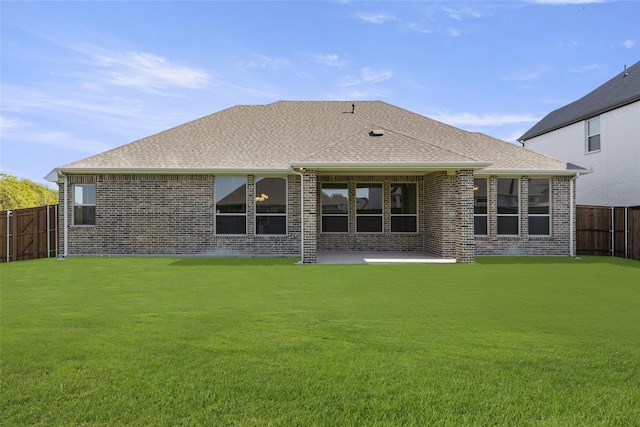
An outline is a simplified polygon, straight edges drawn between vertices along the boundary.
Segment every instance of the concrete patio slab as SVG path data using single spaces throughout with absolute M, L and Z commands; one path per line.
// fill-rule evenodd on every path
M 317 254 L 317 264 L 414 264 L 418 263 L 425 264 L 433 264 L 456 263 L 455 258 L 446 258 L 438 257 L 422 252 L 404 252 L 396 251 L 374 252 L 332 251 L 322 251 Z

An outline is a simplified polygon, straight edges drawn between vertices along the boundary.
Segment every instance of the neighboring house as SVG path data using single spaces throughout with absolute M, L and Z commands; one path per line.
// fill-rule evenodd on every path
M 97 155 L 54 169 L 47 178 L 60 184 L 61 225 L 60 250 L 65 255 L 138 254 L 240 256 L 301 256 L 304 263 L 315 263 L 318 251 L 421 251 L 470 263 L 476 255 L 570 255 L 574 253 L 574 178 L 587 170 L 479 133 L 470 133 L 380 101 L 352 102 L 281 101 L 266 105 L 236 106 Z
M 627 206 L 640 206 L 640 61 L 602 85 L 582 98 L 550 113 L 519 138 L 526 148 L 566 160 L 590 168 L 593 172 L 577 180 L 577 205 Z

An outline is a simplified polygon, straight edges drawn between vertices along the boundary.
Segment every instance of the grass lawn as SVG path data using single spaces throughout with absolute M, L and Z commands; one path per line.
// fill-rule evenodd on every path
M 609 258 L 587 257 L 577 260 L 566 258 L 481 258 L 471 265 L 294 265 L 292 259 L 79 258 L 24 261 L 1 265 L 0 425 L 164 426 L 221 425 L 254 426 L 390 426 L 479 425 L 540 426 L 640 425 L 640 262 Z

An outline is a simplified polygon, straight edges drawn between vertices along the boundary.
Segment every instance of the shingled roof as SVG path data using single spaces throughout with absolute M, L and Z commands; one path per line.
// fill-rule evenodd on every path
M 518 139 L 520 141 L 524 141 L 558 129 L 584 120 L 640 100 L 640 61 L 605 83 L 585 96 L 574 102 L 551 112 Z
M 354 103 L 345 101 L 280 101 L 265 105 L 242 105 L 233 107 L 85 159 L 56 168 L 53 172 L 72 173 L 244 173 L 288 172 L 293 167 L 311 167 L 321 170 L 405 170 L 482 169 L 496 173 L 525 172 L 572 174 L 583 169 L 570 164 L 482 134 L 465 131 L 380 101 L 359 101 Z

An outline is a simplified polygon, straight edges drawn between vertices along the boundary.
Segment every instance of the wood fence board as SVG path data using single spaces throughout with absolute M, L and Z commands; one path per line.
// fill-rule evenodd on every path
M 576 254 L 581 255 L 586 255 L 627 257 L 633 259 L 640 260 L 640 206 L 626 208 L 622 207 L 576 206 Z M 628 217 L 625 225 L 625 215 Z
M 57 209 L 55 205 L 0 212 L 0 262 L 15 261 L 57 256 Z

